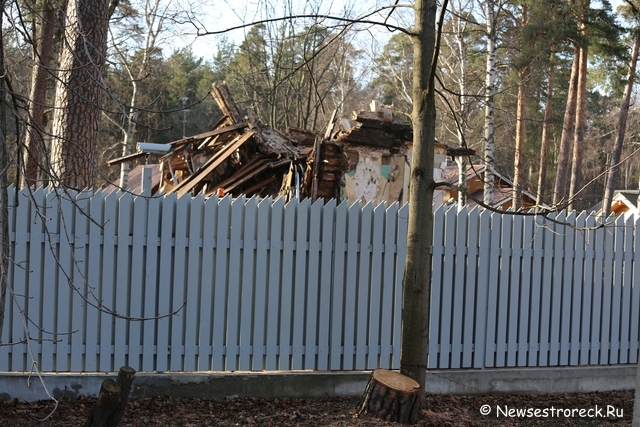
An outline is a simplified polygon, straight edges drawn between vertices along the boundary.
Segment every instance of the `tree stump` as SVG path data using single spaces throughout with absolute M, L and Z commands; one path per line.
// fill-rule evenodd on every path
M 388 421 L 399 422 L 405 424 L 413 424 L 416 422 L 419 410 L 422 393 L 422 388 L 417 382 L 410 378 L 399 373 L 382 369 L 378 369 L 373 372 L 358 408 L 358 414 L 370 414 L 377 418 Z
M 121 367 L 116 382 L 109 378 L 103 381 L 97 401 L 83 427 L 116 427 L 119 423 L 124 413 L 133 381 L 134 376 L 136 372 L 133 368 L 126 366 Z

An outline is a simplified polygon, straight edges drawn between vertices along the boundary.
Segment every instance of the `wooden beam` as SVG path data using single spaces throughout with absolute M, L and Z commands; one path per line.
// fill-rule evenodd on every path
M 227 116 L 236 124 L 244 121 L 244 117 L 241 113 L 234 101 L 226 84 L 224 83 L 214 83 L 212 86 L 212 96 L 217 103 L 221 111 Z
M 107 165 L 110 166 L 116 165 L 124 162 L 129 161 L 148 155 L 150 153 L 146 153 L 138 152 L 140 153 L 135 153 L 125 156 L 117 158 L 107 161 Z
M 230 144 L 226 146 L 216 153 L 195 173 L 174 187 L 170 192 L 177 192 L 179 197 L 190 191 L 210 173 L 215 169 L 249 139 L 257 134 L 253 131 L 249 131 L 233 140 Z
M 209 131 L 196 135 L 185 138 L 175 141 L 168 143 L 171 145 L 178 145 L 196 140 L 214 136 L 245 128 L 249 126 L 244 122 L 242 123 L 238 123 L 228 126 L 226 126 Z

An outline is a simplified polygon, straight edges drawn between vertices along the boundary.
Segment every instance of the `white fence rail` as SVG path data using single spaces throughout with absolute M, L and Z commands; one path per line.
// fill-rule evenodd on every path
M 11 192 L 11 263 L 9 276 L 14 295 L 8 300 L 3 333 L 0 349 L 0 371 L 29 371 L 32 356 L 44 372 L 114 371 L 126 363 L 139 371 L 332 370 L 354 370 L 399 367 L 401 288 L 406 243 L 407 207 L 304 202 L 284 204 L 281 200 L 186 197 L 135 198 L 127 194 L 84 193 L 65 195 L 39 190 L 32 194 Z M 640 253 L 640 241 L 635 238 L 636 218 L 621 218 L 604 228 L 591 216 L 559 216 L 556 223 L 543 218 L 438 209 L 435 214 L 429 368 L 445 368 L 636 363 L 638 350 L 640 298 L 635 253 Z M 30 339 L 26 341 L 24 313 Z

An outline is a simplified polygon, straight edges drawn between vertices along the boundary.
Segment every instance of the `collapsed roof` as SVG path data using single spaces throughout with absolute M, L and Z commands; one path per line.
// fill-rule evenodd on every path
M 402 154 L 405 163 L 410 164 L 410 148 L 412 141 L 411 124 L 395 121 L 392 108 L 372 103 L 372 111 L 361 112 L 354 116 L 355 127 L 347 120 L 337 120 L 335 112 L 323 136 L 317 132 L 289 127 L 286 135 L 261 123 L 252 110 L 243 115 L 233 100 L 225 83 L 213 83 L 212 94 L 224 116 L 210 131 L 171 142 L 166 147 L 166 153 L 160 156 L 152 192 L 172 193 L 209 196 L 213 195 L 282 196 L 288 200 L 295 197 L 317 199 L 344 198 L 345 174 L 358 167 L 351 157 L 355 147 L 364 147 L 381 153 L 377 158 Z M 150 155 L 141 152 L 111 160 L 107 164 L 112 165 Z M 438 149 L 452 155 L 459 155 L 458 150 L 438 144 Z

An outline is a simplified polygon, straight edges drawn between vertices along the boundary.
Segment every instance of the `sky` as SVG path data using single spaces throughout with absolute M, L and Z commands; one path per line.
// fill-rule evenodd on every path
M 369 0 L 365 2 L 354 0 L 317 0 L 313 1 L 291 0 L 287 1 L 281 0 L 266 1 L 260 0 L 223 0 L 191 8 L 193 13 L 197 20 L 200 32 L 213 31 L 219 31 L 239 26 L 243 23 L 255 22 L 265 18 L 269 15 L 273 17 L 307 14 L 315 14 L 341 17 L 346 16 L 358 17 L 382 5 L 393 3 L 389 0 Z M 208 60 L 215 54 L 216 46 L 224 35 L 209 35 L 196 37 L 195 29 L 191 27 L 191 34 L 185 37 L 184 43 L 191 44 L 194 52 Z M 246 27 L 233 30 L 224 34 L 232 42 L 241 43 L 246 32 L 250 29 Z M 384 41 L 390 37 L 376 29 L 374 36 Z M 311 7 L 309 3 L 314 3 L 316 7 Z M 286 8 L 283 3 L 290 3 Z M 389 33 L 385 29 L 384 33 Z M 402 10 L 410 10 L 406 8 Z
M 382 5 L 387 5 L 394 2 L 387 0 L 369 0 L 365 1 L 347 0 L 224 0 L 205 3 L 193 0 L 182 0 L 193 3 L 189 8 L 196 26 L 191 25 L 187 26 L 187 34 L 176 45 L 181 46 L 190 45 L 196 55 L 200 56 L 207 60 L 213 59 L 218 44 L 224 35 L 229 41 L 240 44 L 249 28 L 239 28 L 228 32 L 223 35 L 211 35 L 197 36 L 198 32 L 217 31 L 229 29 L 244 23 L 255 22 L 265 18 L 269 15 L 279 17 L 296 14 L 313 13 L 336 16 L 359 16 Z M 371 43 L 373 38 L 375 43 L 381 46 L 390 36 L 389 32 L 378 28 L 370 30 L 373 35 L 368 37 L 365 43 Z M 609 0 L 615 11 L 625 0 Z M 592 5 L 596 6 L 599 0 L 592 0 Z M 406 15 L 410 15 L 410 9 L 404 9 Z M 317 4 L 316 8 L 312 9 L 310 3 Z M 407 21 L 397 23 L 407 26 Z M 287 7 L 282 5 L 288 3 Z M 400 2 L 406 4 L 410 2 Z

